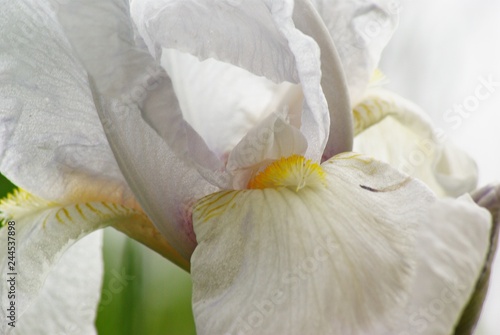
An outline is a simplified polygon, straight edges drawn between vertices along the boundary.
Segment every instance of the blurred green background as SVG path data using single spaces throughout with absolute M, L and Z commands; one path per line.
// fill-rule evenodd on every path
M 191 307 L 191 283 L 189 274 L 184 271 L 149 249 L 109 227 L 104 234 L 104 252 L 105 272 L 99 309 L 96 323 L 99 335 L 195 335 L 195 329 Z M 0 199 L 15 188 L 6 178 L 0 175 Z

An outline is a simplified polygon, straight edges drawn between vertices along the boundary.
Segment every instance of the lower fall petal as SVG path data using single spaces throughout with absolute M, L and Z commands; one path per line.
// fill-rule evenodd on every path
M 477 325 L 479 334 L 486 334 L 484 327 L 489 327 L 489 333 L 493 334 L 498 327 L 494 325 L 498 311 L 493 302 L 498 303 L 498 299 L 495 299 L 495 291 L 498 287 L 498 283 L 491 279 L 493 276 L 493 269 L 498 269 L 498 264 L 496 268 L 494 263 L 499 261 L 495 258 L 498 242 L 500 222 L 499 220 L 500 208 L 500 185 L 490 184 L 474 192 L 471 196 L 478 205 L 487 209 L 492 216 L 492 227 L 490 235 L 489 251 L 484 265 L 475 287 L 474 293 L 472 294 L 468 304 L 464 310 L 459 323 L 456 328 L 455 334 L 457 335 L 470 333 Z M 481 316 L 481 321 L 478 326 L 478 321 Z
M 381 324 L 376 330 L 376 334 L 392 334 L 396 335 L 417 334 L 429 335 L 446 334 L 469 334 L 469 332 L 456 332 L 461 317 L 473 292 L 484 265 L 489 246 L 491 222 L 491 217 L 487 211 L 475 205 L 468 195 L 457 199 L 439 199 L 428 209 L 428 219 L 423 222 L 423 226 L 417 237 L 417 243 L 420 248 L 417 257 L 416 275 L 412 283 L 411 291 L 408 301 L 398 317 L 394 319 L 392 324 Z
M 104 262 L 102 254 L 102 231 L 98 231 L 87 236 L 76 243 L 68 250 L 54 266 L 47 278 L 38 296 L 24 314 L 14 329 L 16 335 L 51 335 L 55 334 L 96 335 L 97 333 L 94 325 L 98 306 L 101 295 L 101 288 L 104 269 Z
M 206 197 L 196 204 L 193 213 L 193 223 L 198 245 L 191 259 L 193 282 L 193 310 L 199 334 L 355 334 L 369 332 L 380 321 L 389 323 L 404 305 L 410 290 L 415 260 L 414 235 L 424 217 L 423 213 L 434 200 L 432 193 L 422 184 L 382 163 L 365 156 L 348 153 L 336 156 L 323 164 L 324 182 L 315 182 L 323 178 L 313 178 L 309 185 L 307 181 L 299 187 L 287 186 L 265 188 L 268 184 L 260 183 L 262 189 L 219 192 Z
M 45 280 L 65 251 L 81 238 L 100 228 L 119 223 L 130 222 L 135 223 L 147 219 L 144 213 L 114 203 L 94 202 L 71 204 L 65 205 L 47 201 L 20 190 L 0 203 L 0 218 L 4 220 L 5 225 L 0 229 L 0 246 L 3 250 L 7 250 L 7 246 L 16 246 L 11 254 L 3 253 L 0 259 L 0 268 L 3 274 L 16 272 L 16 295 L 17 317 L 21 319 L 42 291 Z M 8 306 L 8 284 L 5 280 L 0 285 L 0 295 L 2 306 Z M 2 319 L 6 320 L 6 309 L 2 309 L 0 315 Z M 0 333 L 5 333 L 6 322 L 0 325 Z

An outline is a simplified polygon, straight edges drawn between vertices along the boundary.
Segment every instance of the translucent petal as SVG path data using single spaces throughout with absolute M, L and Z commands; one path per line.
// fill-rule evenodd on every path
M 274 21 L 273 15 L 264 1 L 246 1 L 230 0 L 220 1 L 212 0 L 208 1 L 192 0 L 148 0 L 144 1 L 131 1 L 131 14 L 152 55 L 159 59 L 162 48 L 171 48 L 190 53 L 202 60 L 209 58 L 213 58 L 239 66 L 255 74 L 266 77 L 276 82 L 288 81 L 297 83 L 298 77 L 295 67 L 294 56 L 289 48 L 287 39 L 282 36 Z
M 57 12 L 65 33 L 77 52 L 94 85 L 94 94 L 121 101 L 120 111 L 125 117 L 129 110 L 129 106 L 140 105 L 145 119 L 167 140 L 183 160 L 188 153 L 210 169 L 216 169 L 220 167 L 219 163 L 196 132 L 183 120 L 179 105 L 168 77 L 147 51 L 143 51 L 142 45 L 135 45 L 137 39 L 133 36 L 134 28 L 129 13 L 127 1 L 115 0 L 106 2 L 73 0 L 59 6 Z
M 294 28 L 292 17 L 293 3 L 289 1 L 217 1 L 165 1 L 133 1 L 132 6 L 132 15 L 144 40 L 148 43 L 150 51 L 159 60 L 162 49 L 173 48 L 193 54 L 202 60 L 212 58 L 239 66 L 255 74 L 263 76 L 278 83 L 285 81 L 301 84 L 304 95 L 303 110 L 301 121 L 301 130 L 308 139 L 308 157 L 320 159 L 327 141 L 330 122 L 327 105 L 320 83 L 321 77 L 319 49 L 315 41 Z M 162 134 L 158 129 L 172 128 L 167 122 L 150 122 L 150 120 L 162 120 L 161 116 L 148 114 L 147 118 L 153 128 Z M 162 111 L 155 110 L 145 112 L 154 114 Z
M 377 66 L 383 49 L 390 39 L 397 25 L 399 9 L 401 5 L 399 1 L 387 0 L 342 0 L 338 1 L 314 0 L 312 2 L 323 19 L 335 43 L 336 48 L 339 53 L 345 72 L 353 105 L 357 104 L 361 98 L 367 86 L 371 75 Z
M 216 171 L 210 174 L 203 176 L 191 165 L 179 158 L 165 141 L 142 119 L 140 110 L 135 106 L 127 106 L 126 118 L 121 112 L 122 102 L 114 101 L 105 101 L 99 110 L 102 118 L 105 130 L 118 162 L 127 180 L 145 211 L 170 245 L 174 247 L 183 258 L 189 259 L 196 242 L 192 227 L 191 216 L 192 204 L 197 199 L 220 189 L 206 180 L 211 179 L 214 184 L 229 185 L 231 181 L 223 171 Z M 193 165 L 197 162 L 188 161 Z
M 306 186 L 298 191 L 293 188 L 284 187 L 259 190 L 225 191 L 208 196 L 197 203 L 193 215 L 194 228 L 199 243 L 192 257 L 193 295 L 193 309 L 199 334 L 247 333 L 264 334 L 357 334 L 368 330 L 378 322 L 389 322 L 399 311 L 407 296 L 414 273 L 414 231 L 419 228 L 433 198 L 429 190 L 420 183 L 398 172 L 387 165 L 358 154 L 349 153 L 336 156 L 322 165 L 326 178 L 326 185 Z
M 0 204 L 1 218 L 5 220 L 6 225 L 0 229 L 0 246 L 4 250 L 15 241 L 15 264 L 10 263 L 9 254 L 3 252 L 0 261 L 0 270 L 5 274 L 13 272 L 17 273 L 16 292 L 17 318 L 22 319 L 24 312 L 28 310 L 40 293 L 45 280 L 56 263 L 68 248 L 81 238 L 96 230 L 119 222 L 132 224 L 139 221 L 148 220 L 143 213 L 117 204 L 102 202 L 94 202 L 70 204 L 62 204 L 50 202 L 21 191 Z M 3 306 L 8 306 L 8 282 L 3 280 L 0 285 L 2 294 L 0 298 Z M 0 315 L 5 321 L 7 311 L 3 308 Z M 4 321 L 0 327 L 4 333 L 7 325 Z
M 150 207 L 162 208 L 162 216 L 154 215 L 156 226 L 168 225 L 176 217 L 189 218 L 186 202 L 192 201 L 195 188 L 186 189 L 182 187 L 172 189 L 164 187 L 153 177 L 164 176 L 169 170 L 156 155 L 157 147 L 148 147 L 149 152 L 153 152 L 154 159 L 141 161 L 141 166 L 154 186 L 150 191 L 137 180 L 133 182 L 133 194 L 122 175 L 111 151 L 96 110 L 95 100 L 118 99 L 120 117 L 128 117 L 128 113 L 139 104 L 146 110 L 157 109 L 166 110 L 173 125 L 164 132 L 175 138 L 171 149 L 161 140 L 154 143 L 168 151 L 164 157 L 174 157 L 172 151 L 178 152 L 181 161 L 189 152 L 201 168 L 211 171 L 219 167 L 211 152 L 203 146 L 203 141 L 184 123 L 172 88 L 165 74 L 150 55 L 134 45 L 130 20 L 126 16 L 128 9 L 124 1 L 97 2 L 93 1 L 71 1 L 56 5 L 57 16 L 46 1 L 9 3 L 1 13 L 7 34 L 1 36 L 2 50 L 10 50 L 2 55 L 5 70 L 1 79 L 2 109 L 6 111 L 2 116 L 1 170 L 17 184 L 47 199 L 82 201 L 113 201 L 139 209 L 135 195 L 142 201 L 142 208 L 148 209 L 145 203 L 159 203 Z M 163 210 L 163 201 L 170 199 L 169 211 Z M 162 189 L 161 197 L 153 191 Z M 89 89 L 89 81 L 93 83 L 93 91 Z M 124 160 L 126 149 L 119 156 Z M 17 22 L 27 22 L 27 28 Z M 144 167 L 146 161 L 154 166 Z M 192 164 L 183 168 L 195 169 Z M 173 193 L 180 188 L 184 193 Z M 155 88 L 160 94 L 151 94 Z M 160 174 L 151 169 L 160 169 Z M 135 176 L 126 176 L 130 181 Z M 41 18 L 40 22 L 33 18 Z
M 47 199 L 59 199 L 63 197 L 72 197 L 81 201 L 89 198 L 119 202 L 134 207 L 136 203 L 113 157 L 94 107 L 92 97 L 87 82 L 87 74 L 81 65 L 47 1 L 25 0 L 5 3 L 0 14 L 0 24 L 2 32 L 0 39 L 0 62 L 1 66 L 0 91 L 0 170 L 17 185 Z
M 58 334 L 93 335 L 97 333 L 94 325 L 98 306 L 101 295 L 101 288 L 103 275 L 102 236 L 102 231 L 98 231 L 82 239 L 66 251 L 59 261 L 55 263 L 44 284 L 38 296 L 16 324 L 14 334 L 25 335 L 49 335 Z
M 167 71 L 172 80 L 184 117 L 202 137 L 210 148 L 220 157 L 225 157 L 248 132 L 272 113 L 292 115 L 296 126 L 300 128 L 300 117 L 302 110 L 303 95 L 299 85 L 284 82 L 277 84 L 264 77 L 257 76 L 243 69 L 230 64 L 210 59 L 200 61 L 192 55 L 180 52 L 174 49 L 164 49 L 162 53 L 162 65 Z
M 127 98 L 133 101 L 139 100 L 147 86 L 144 82 L 152 76 L 158 76 L 156 69 L 151 63 L 151 56 L 143 49 L 141 45 L 137 45 L 133 33 L 134 28 L 129 13 L 129 1 L 117 0 L 100 1 L 96 0 L 47 0 L 53 3 L 58 20 L 65 35 L 85 69 L 101 93 L 117 97 Z M 148 84 L 154 85 L 148 80 Z
M 395 94 L 381 89 L 371 89 L 366 94 L 363 101 L 354 108 L 355 132 L 360 133 L 355 137 L 354 146 L 355 150 L 382 160 L 423 181 L 440 196 L 446 195 L 455 197 L 472 190 L 476 187 L 478 174 L 475 162 L 461 150 L 457 148 L 450 141 L 442 142 L 439 134 L 434 132 L 434 128 L 429 118 L 419 107 Z
M 183 119 L 170 79 L 150 55 L 134 45 L 133 30 L 129 21 L 121 20 L 127 11 L 126 7 L 106 2 L 103 6 L 112 8 L 107 13 L 117 15 L 108 22 L 105 13 L 92 17 L 92 11 L 101 6 L 86 2 L 80 4 L 81 10 L 78 15 L 88 13 L 79 22 L 80 28 L 67 29 L 83 49 L 91 47 L 94 39 L 82 38 L 81 33 L 85 23 L 90 24 L 97 20 L 96 38 L 104 41 L 109 33 L 118 45 L 113 44 L 116 48 L 111 54 L 116 57 L 110 60 L 108 51 L 97 47 L 93 55 L 83 55 L 84 62 L 91 74 L 91 85 L 94 105 L 101 114 L 101 122 L 120 168 L 141 206 L 167 240 L 168 244 L 175 248 L 187 261 L 195 243 L 190 222 L 190 204 L 197 195 L 213 192 L 217 188 L 205 182 L 196 168 L 215 184 L 224 184 L 224 180 L 217 178 L 222 165 L 197 134 Z M 99 55 L 108 66 L 117 68 L 117 81 L 107 80 L 99 72 L 95 62 Z M 162 139 L 147 125 L 144 118 L 151 124 L 169 126 L 156 128 Z M 72 4 L 78 7 L 78 3 L 69 3 L 68 13 L 76 13 L 70 10 Z M 106 107 L 101 109 L 101 103 Z

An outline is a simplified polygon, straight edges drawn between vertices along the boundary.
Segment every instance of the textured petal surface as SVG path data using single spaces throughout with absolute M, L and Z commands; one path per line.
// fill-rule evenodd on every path
M 2 32 L 0 39 L 0 170 L 17 185 L 48 199 L 57 199 L 70 196 L 82 200 L 89 197 L 106 199 L 135 206 L 135 201 L 120 172 L 109 147 L 94 107 L 87 81 L 87 75 L 77 59 L 55 15 L 47 1 L 26 1 L 4 2 L 0 16 L 0 28 Z
M 137 1 L 133 0 L 131 6 L 131 13 L 141 35 L 148 46 L 151 53 L 159 60 L 161 53 L 161 48 L 171 48 L 192 54 L 203 60 L 209 58 L 213 58 L 239 66 L 258 75 L 264 76 L 276 82 L 288 81 L 293 83 L 298 81 L 294 57 L 288 46 L 288 41 L 281 35 L 265 2 L 260 0 L 244 1 L 235 0 L 223 1 L 211 0 L 207 1 L 193 0 L 178 1 L 174 0 L 155 0 Z
M 128 13 L 128 4 L 124 1 L 69 1 L 57 5 L 55 14 L 46 1 L 27 2 L 8 4 L 2 13 L 8 34 L 1 39 L 5 44 L 5 71 L 2 77 L 4 99 L 10 99 L 1 108 L 5 109 L 2 139 L 3 158 L 1 169 L 16 183 L 48 199 L 70 198 L 76 201 L 112 201 L 139 208 L 134 196 L 140 198 L 141 204 L 159 227 L 171 226 L 173 219 L 185 214 L 182 200 L 194 198 L 186 195 L 192 190 L 179 187 L 170 190 L 157 182 L 170 171 L 162 158 L 174 157 L 171 151 L 162 140 L 154 144 L 163 147 L 169 152 L 158 160 L 155 147 L 148 147 L 149 152 L 153 152 L 154 160 L 141 161 L 142 177 L 132 182 L 137 175 L 125 176 L 133 187 L 134 197 L 122 175 L 110 149 L 97 113 L 94 99 L 117 99 L 119 116 L 125 118 L 140 104 L 145 110 L 162 109 L 172 122 L 170 136 L 176 139 L 174 145 L 181 158 L 189 152 L 203 164 L 210 165 L 210 152 L 203 147 L 203 142 L 184 122 L 169 80 L 150 55 L 134 44 L 133 31 Z M 187 240 L 184 230 L 169 237 L 169 241 L 179 240 L 178 245 Z M 141 183 L 145 175 L 152 180 L 146 188 Z M 18 21 L 27 23 L 31 29 L 27 31 Z M 164 210 L 162 201 L 169 201 L 168 211 Z M 163 209 L 154 213 L 149 212 L 151 207 Z M 42 17 L 42 22 L 32 22 L 34 17 Z M 172 227 L 160 230 L 165 233 L 176 229 Z M 178 195 L 174 192 L 179 189 L 185 192 Z M 150 94 L 155 88 L 160 94 Z M 105 126 L 109 127 L 108 120 L 104 119 Z M 156 201 L 157 205 L 145 206 Z M 121 154 L 122 166 L 125 154 Z M 146 161 L 150 164 L 149 168 L 144 166 Z M 181 206 L 174 207 L 173 202 Z
M 169 78 L 148 52 L 144 51 L 141 43 L 136 46 L 136 41 L 141 42 L 140 37 L 133 35 L 134 29 L 129 13 L 128 2 L 119 0 L 97 1 L 87 1 L 73 0 L 62 6 L 58 12 L 67 34 L 83 62 L 91 77 L 93 94 L 95 99 L 111 100 L 119 102 L 118 106 L 120 117 L 127 118 L 139 105 L 142 115 L 170 145 L 169 150 L 175 151 L 180 158 L 189 161 L 188 156 L 200 164 L 200 169 L 213 170 L 221 167 L 220 163 L 196 132 L 185 122 Z M 134 187 L 134 194 L 141 193 L 141 201 L 154 201 L 146 188 Z M 155 219 L 155 224 L 162 224 L 167 218 Z M 104 126 L 109 128 L 108 120 L 103 119 Z M 130 184 L 131 176 L 126 176 Z
M 136 42 L 133 36 L 133 29 L 129 11 L 129 5 L 127 1 L 121 0 L 106 0 L 102 1 L 94 0 L 85 1 L 81 0 L 68 0 L 62 1 L 50 0 L 56 9 L 57 17 L 67 38 L 81 62 L 100 91 L 111 95 L 120 96 L 126 94 L 140 83 L 137 79 L 144 79 L 138 75 L 148 70 L 154 73 L 154 68 L 147 69 L 150 58 L 147 52 L 142 52 L 142 48 L 136 46 Z M 134 96 L 129 98 L 133 99 L 138 97 Z
M 101 296 L 101 290 L 103 271 L 102 244 L 102 231 L 98 231 L 84 238 L 68 249 L 52 269 L 40 291 L 39 295 L 33 302 L 31 306 L 23 315 L 16 325 L 15 330 L 10 334 L 29 335 L 51 335 L 55 334 L 92 335 L 97 334 L 94 325 L 99 300 Z
M 109 99 L 115 99 L 121 101 L 120 112 L 124 118 L 137 104 L 142 107 L 143 116 L 172 146 L 181 157 L 189 153 L 209 168 L 215 169 L 216 159 L 196 132 L 183 120 L 179 105 L 168 77 L 148 52 L 144 50 L 141 44 L 136 45 L 136 41 L 141 39 L 133 35 L 134 29 L 129 13 L 128 2 L 123 0 L 91 1 L 72 0 L 59 7 L 57 12 L 65 33 L 78 54 L 94 85 L 94 96 L 102 95 Z M 134 192 L 142 191 L 134 188 Z
M 148 78 L 161 76 L 152 65 L 148 69 L 145 64 L 153 61 L 149 54 L 134 49 L 129 35 L 124 35 L 131 26 L 126 16 L 127 8 L 123 1 L 84 2 L 73 0 L 52 6 L 46 1 L 8 3 L 3 7 L 1 24 L 5 33 L 0 37 L 2 65 L 0 79 L 0 99 L 5 102 L 0 107 L 0 170 L 16 184 L 43 198 L 68 202 L 86 202 L 105 201 L 117 203 L 136 209 L 141 209 L 118 166 L 110 148 L 97 112 L 89 85 L 87 71 L 91 72 L 93 82 L 109 95 L 123 94 L 122 114 L 128 110 L 124 107 L 142 97 L 140 90 L 148 88 Z M 141 234 L 155 231 L 148 223 L 137 230 L 123 229 L 126 233 L 149 245 Z M 155 239 L 153 248 L 164 255 L 175 254 L 170 246 L 160 239 Z M 164 218 L 160 218 L 158 222 L 169 222 Z M 120 67 L 128 60 L 128 67 Z M 82 53 L 75 56 L 75 49 Z
M 423 334 L 427 335 L 448 334 L 453 334 L 462 312 L 467 304 L 482 270 L 489 247 L 491 216 L 486 210 L 475 205 L 468 195 L 457 200 L 447 199 L 437 201 L 431 208 L 428 217 L 418 235 L 419 253 L 417 257 L 417 270 L 408 304 L 402 311 L 399 319 L 394 322 L 396 324 L 393 328 L 385 324 L 376 331 L 381 334 Z
M 351 97 L 351 102 L 356 105 L 362 97 L 363 93 L 367 86 L 372 72 L 377 66 L 383 49 L 390 39 L 397 24 L 400 2 L 391 0 L 342 0 L 338 1 L 320 0 L 313 0 L 312 2 L 323 19 L 334 41 L 344 67 Z
M 429 190 L 422 184 L 398 172 L 387 165 L 363 156 L 350 153 L 336 156 L 322 165 L 326 175 L 326 184 L 303 188 L 298 191 L 285 187 L 258 190 L 230 191 L 213 194 L 197 203 L 193 214 L 194 226 L 199 244 L 192 257 L 193 293 L 193 308 L 199 334 L 358 334 L 368 330 L 379 321 L 389 322 L 400 309 L 408 291 L 413 272 L 413 232 L 422 222 L 422 212 L 428 209 L 433 197 Z
M 15 224 L 2 227 L 0 231 L 0 246 L 6 251 L 9 239 L 9 231 L 15 231 L 16 251 L 15 258 L 15 270 L 17 274 L 16 298 L 18 308 L 17 312 L 18 318 L 22 318 L 23 313 L 33 304 L 34 300 L 39 294 L 45 280 L 52 268 L 66 250 L 82 237 L 100 228 L 119 222 L 127 221 L 132 223 L 136 221 L 148 220 L 143 213 L 123 206 L 104 202 L 80 203 L 66 205 L 50 202 L 21 191 L 3 201 L 0 205 L 2 219 L 9 221 L 14 220 Z M 1 273 L 8 273 L 12 271 L 11 264 L 7 254 L 3 253 L 0 262 Z M 2 281 L 1 286 L 1 300 L 3 306 L 7 306 L 7 281 Z M 5 319 L 6 310 L 2 308 L 1 317 Z M 5 331 L 6 322 L 1 325 Z M 14 229 L 8 228 L 14 225 Z
M 106 40 L 106 36 L 111 35 L 116 46 L 111 58 L 105 48 L 96 48 L 95 55 L 84 58 L 84 63 L 90 72 L 93 84 L 91 85 L 95 105 L 101 114 L 101 121 L 116 159 L 128 183 L 144 210 L 168 241 L 185 259 L 189 259 L 190 253 L 193 248 L 194 239 L 190 222 L 190 204 L 197 195 L 213 192 L 215 188 L 207 183 L 202 183 L 203 179 L 195 168 L 199 167 L 200 171 L 210 173 L 212 184 L 225 183 L 212 172 L 222 166 L 207 148 L 204 142 L 183 119 L 170 79 L 150 55 L 134 45 L 131 22 L 118 19 L 127 13 L 127 8 L 121 1 L 113 7 L 111 2 L 104 3 L 112 8 L 108 14 L 116 14 L 110 22 L 104 14 L 93 17 L 91 12 L 100 6 L 88 2 L 80 3 L 81 11 L 67 11 L 82 16 L 82 11 L 88 13 L 79 23 L 93 24 L 96 19 L 98 28 L 96 35 L 100 40 Z M 100 67 L 96 66 L 98 55 L 111 68 L 115 67 L 119 76 L 117 81 L 106 80 L 99 71 Z M 79 43 L 79 48 L 92 47 L 92 39 L 79 39 L 83 27 L 68 29 Z M 143 117 L 151 124 L 169 125 L 156 129 L 165 139 L 160 138 L 146 123 Z M 106 107 L 102 110 L 101 103 Z M 104 114 L 104 110 L 110 113 Z
M 135 192 L 145 211 L 167 240 L 185 259 L 189 258 L 196 244 L 191 221 L 191 208 L 195 200 L 220 189 L 210 183 L 190 165 L 180 159 L 160 136 L 142 119 L 140 111 L 132 106 L 128 106 L 128 113 L 125 118 L 120 110 L 121 102 L 110 101 L 103 104 L 103 108 L 99 109 L 106 132 L 119 164 L 131 187 Z M 209 175 L 215 183 L 226 184 L 231 183 L 222 172 Z
M 471 192 L 476 186 L 478 173 L 475 163 L 469 156 L 449 142 L 443 142 L 435 131 L 429 118 L 418 106 L 388 91 L 380 89 L 371 89 L 366 94 L 363 101 L 354 108 L 355 133 L 359 133 L 355 138 L 354 148 L 358 151 L 389 163 L 404 172 L 423 181 L 440 196 L 446 195 L 455 197 L 467 192 Z

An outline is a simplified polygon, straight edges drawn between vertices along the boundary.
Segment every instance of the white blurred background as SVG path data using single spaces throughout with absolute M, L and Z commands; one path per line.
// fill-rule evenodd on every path
M 392 40 L 382 56 L 381 68 L 390 81 L 388 88 L 413 101 L 422 107 L 431 115 L 436 126 L 442 128 L 452 141 L 469 153 L 478 163 L 480 174 L 479 186 L 495 181 L 500 182 L 500 0 L 423 0 L 417 1 L 406 0 L 401 3 L 400 24 Z M 477 333 L 479 335 L 500 335 L 500 257 L 497 256 L 489 293 Z M 483 86 L 478 95 L 476 90 L 478 86 Z M 484 86 L 484 81 L 491 83 Z

